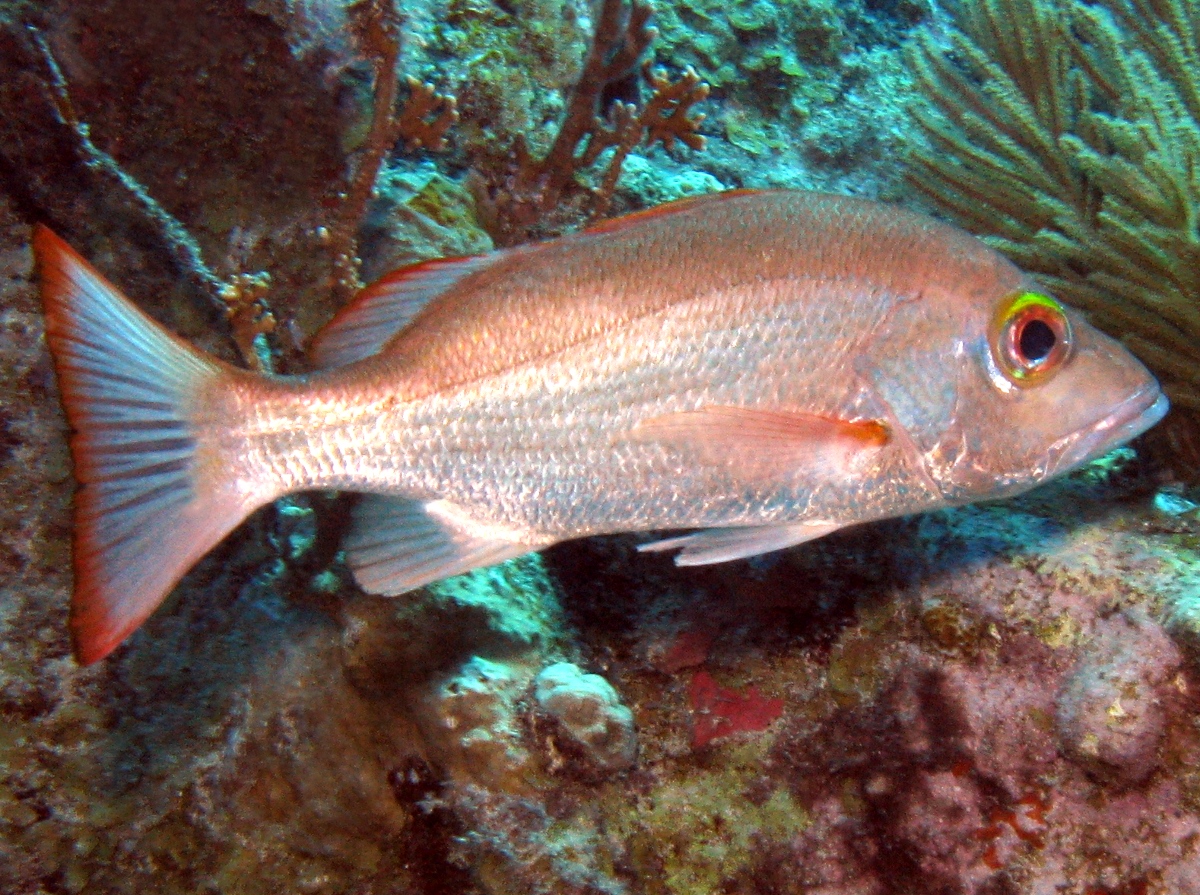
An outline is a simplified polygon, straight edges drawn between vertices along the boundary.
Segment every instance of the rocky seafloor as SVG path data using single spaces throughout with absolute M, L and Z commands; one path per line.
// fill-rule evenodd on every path
M 861 527 L 777 555 L 705 569 L 677 569 L 668 558 L 637 553 L 635 535 L 577 542 L 391 600 L 361 594 L 336 555 L 347 499 L 313 494 L 263 510 L 199 565 L 129 644 L 98 666 L 79 668 L 68 648 L 71 463 L 31 275 L 29 223 L 48 219 L 178 332 L 236 359 L 226 324 L 172 276 L 172 264 L 119 186 L 77 171 L 32 68 L 5 78 L 4 111 L 41 131 L 6 132 L 0 214 L 0 716 L 0 892 L 22 893 L 215 892 L 226 893 L 793 893 L 809 895 L 1177 895 L 1200 887 L 1200 496 L 1127 449 L 1021 499 Z M 175 3 L 173 16 L 140 21 L 132 3 L 51 4 L 31 21 L 47 35 L 95 140 L 187 226 L 220 275 L 270 270 L 276 364 L 299 365 L 298 344 L 331 310 L 324 228 L 363 128 L 362 68 L 341 3 Z M 924 17 L 922 3 L 802 3 L 786 28 L 741 3 L 725 18 L 699 0 L 660 12 L 662 61 L 695 65 L 714 85 L 704 154 L 635 153 L 617 190 L 617 207 L 670 199 L 695 187 L 783 184 L 901 191 L 886 163 L 898 134 L 896 118 L 866 114 L 899 67 L 897 37 Z M 365 270 L 424 254 L 487 248 L 463 177 L 490 121 L 520 127 L 553 114 L 586 46 L 588 3 L 460 2 L 411 8 L 403 61 L 425 79 L 440 71 L 460 98 L 462 140 L 441 155 L 401 152 L 387 158 L 378 195 L 360 233 Z M 527 80 L 497 93 L 502 66 L 524 61 Z M 173 106 L 163 96 L 172 78 L 186 78 L 196 92 Z M 571 24 L 549 32 L 513 24 L 554 20 Z M 162 36 L 187 25 L 194 40 L 170 43 Z M 27 5 L 2 6 L 10 30 Z

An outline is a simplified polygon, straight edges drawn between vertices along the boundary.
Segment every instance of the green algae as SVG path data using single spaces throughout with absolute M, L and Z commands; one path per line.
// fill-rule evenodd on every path
M 769 750 L 773 739 L 768 736 L 726 747 L 719 765 L 700 767 L 684 761 L 639 795 L 634 805 L 624 804 L 608 792 L 604 807 L 607 827 L 625 842 L 639 879 L 647 892 L 656 895 L 706 895 L 713 892 L 750 892 L 749 881 L 755 872 L 757 856 L 773 843 L 785 843 L 811 825 L 808 814 L 785 787 L 762 793 L 762 762 Z
M 570 88 L 579 74 L 590 35 L 583 4 L 570 0 L 518 0 L 507 4 L 488 0 L 451 0 L 430 34 L 430 50 L 433 54 L 463 61 L 461 80 L 453 85 L 463 116 L 458 128 L 461 139 L 481 142 L 510 139 L 518 133 L 525 134 L 535 152 L 545 149 L 550 137 L 542 122 L 553 119 L 562 108 L 561 92 Z
M 460 184 L 438 175 L 426 178 L 407 203 L 412 209 L 440 226 L 457 231 L 463 234 L 474 232 L 483 235 L 482 227 L 475 212 L 474 200 Z
M 869 635 L 863 636 L 852 634 L 839 640 L 832 651 L 827 673 L 827 679 L 831 694 L 838 704 L 845 707 L 873 701 L 890 678 L 886 658 L 891 638 Z
M 978 654 L 989 632 L 987 620 L 966 603 L 951 596 L 938 595 L 923 601 L 919 611 L 919 621 L 925 632 L 939 648 L 949 655 L 961 658 L 971 658 Z
M 493 248 L 492 240 L 483 229 L 476 214 L 475 199 L 462 183 L 441 173 L 433 165 L 423 164 L 414 169 L 397 163 L 381 172 L 376 191 L 361 237 L 364 259 L 362 274 L 365 281 L 372 281 L 395 269 L 431 258 L 464 256 L 485 253 Z
M 540 554 L 531 553 L 494 566 L 480 569 L 432 584 L 427 588 L 436 601 L 478 611 L 487 619 L 489 629 L 514 646 L 553 652 L 565 627 L 557 589 Z

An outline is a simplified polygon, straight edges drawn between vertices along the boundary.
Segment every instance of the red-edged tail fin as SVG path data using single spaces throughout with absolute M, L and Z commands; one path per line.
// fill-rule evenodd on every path
M 82 258 L 47 228 L 38 226 L 33 238 L 43 296 L 47 339 L 56 367 L 64 407 L 73 431 L 71 446 L 79 488 L 75 502 L 74 560 L 75 583 L 70 620 L 76 658 L 87 665 L 107 656 L 153 612 L 186 571 L 263 500 L 249 501 L 219 475 L 220 465 L 210 453 L 205 463 L 202 435 L 193 419 L 199 397 L 236 371 L 177 339 L 136 308 Z

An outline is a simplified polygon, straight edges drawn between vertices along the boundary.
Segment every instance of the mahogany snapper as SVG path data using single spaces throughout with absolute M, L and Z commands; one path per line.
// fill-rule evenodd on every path
M 365 492 L 344 550 L 364 590 L 392 595 L 578 536 L 634 530 L 700 528 L 644 547 L 676 550 L 680 565 L 722 562 L 794 545 L 856 523 L 1016 493 L 1089 460 L 1144 431 L 1164 415 L 1168 404 L 1150 373 L 1121 346 L 1043 292 L 1013 264 L 966 233 L 913 212 L 848 197 L 796 192 L 737 192 L 674 203 L 554 240 L 477 257 L 426 262 L 390 274 L 366 289 L 317 336 L 311 353 L 320 372 L 291 377 L 257 375 L 206 356 L 160 328 L 47 228 L 34 233 L 50 345 L 69 422 L 77 478 L 71 630 L 80 662 L 101 660 L 144 621 L 190 567 L 255 509 L 289 492 L 326 488 Z

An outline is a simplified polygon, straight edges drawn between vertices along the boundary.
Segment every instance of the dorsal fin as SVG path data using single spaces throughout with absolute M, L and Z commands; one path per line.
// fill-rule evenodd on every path
M 588 241 L 587 236 L 619 233 L 644 221 L 677 214 L 702 206 L 724 204 L 727 200 L 759 193 L 753 190 L 733 190 L 687 198 L 606 221 L 573 236 L 545 243 L 527 245 L 482 255 L 428 260 L 391 272 L 363 290 L 318 333 L 309 349 L 310 360 L 321 369 L 342 366 L 374 355 L 385 347 L 435 299 L 452 291 L 457 284 L 471 275 L 505 260 L 514 261 L 518 255 L 535 255 L 557 245 L 560 253 L 566 247 Z M 504 301 L 504 296 L 488 295 L 487 302 Z
M 602 221 L 586 228 L 583 232 L 589 234 L 614 233 L 653 218 L 662 217 L 694 209 L 694 207 L 719 203 L 729 199 L 753 194 L 761 191 L 749 189 L 735 189 L 727 191 L 683 198 Z
M 362 290 L 321 329 L 309 347 L 309 357 L 320 369 L 342 366 L 376 354 L 389 342 L 431 301 L 465 277 L 493 263 L 502 253 L 427 260 L 393 271 Z

